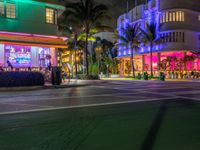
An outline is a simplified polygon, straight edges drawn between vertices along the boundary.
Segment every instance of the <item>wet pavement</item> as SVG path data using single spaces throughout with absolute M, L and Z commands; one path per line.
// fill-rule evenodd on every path
M 108 105 L 139 102 L 152 101 L 170 100 L 179 99 L 189 100 L 200 101 L 200 82 L 171 82 L 149 81 L 107 81 L 101 83 L 88 86 L 75 87 L 58 89 L 39 89 L 22 91 L 0 92 L 0 114 L 5 114 L 22 112 L 37 111 L 46 110 L 61 109 L 77 107 L 83 107 L 103 105 Z

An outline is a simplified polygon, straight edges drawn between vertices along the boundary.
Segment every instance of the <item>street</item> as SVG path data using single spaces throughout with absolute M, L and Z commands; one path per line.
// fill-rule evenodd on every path
M 161 150 L 178 150 L 176 149 L 186 150 L 190 149 L 195 150 L 199 150 L 200 129 L 199 131 L 200 121 L 199 122 L 200 113 L 200 106 L 199 83 L 189 82 L 171 82 L 149 81 L 103 81 L 90 86 L 86 86 L 55 89 L 40 89 L 21 91 L 1 92 L 0 99 L 0 149 L 3 150 Z
M 106 81 L 104 82 L 100 82 L 95 85 L 80 87 L 65 88 L 57 89 L 42 89 L 26 91 L 0 92 L 0 114 L 15 113 L 33 111 L 50 110 L 90 106 L 109 105 L 127 103 L 132 103 L 149 101 L 172 100 L 185 100 L 192 101 L 190 100 L 200 101 L 200 96 L 199 89 L 200 91 L 200 86 L 198 82 L 173 82 L 145 81 Z

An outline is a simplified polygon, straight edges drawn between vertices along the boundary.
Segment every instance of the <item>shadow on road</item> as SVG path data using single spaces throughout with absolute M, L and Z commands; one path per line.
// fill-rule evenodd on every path
M 156 140 L 157 136 L 159 132 L 159 130 L 163 122 L 165 114 L 166 114 L 168 107 L 168 103 L 166 100 L 161 106 L 155 118 L 155 119 L 152 124 L 145 139 L 144 138 L 144 142 L 143 142 L 141 147 L 140 150 L 152 150 Z

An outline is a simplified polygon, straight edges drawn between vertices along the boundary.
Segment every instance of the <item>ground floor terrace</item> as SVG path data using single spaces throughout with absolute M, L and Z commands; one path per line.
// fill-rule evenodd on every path
M 31 68 L 33 70 L 38 70 L 42 68 L 45 68 L 49 66 L 56 66 L 58 65 L 57 54 L 58 48 L 66 48 L 65 39 L 60 37 L 54 36 L 40 35 L 21 33 L 5 32 L 1 32 L 0 30 L 0 66 L 5 71 L 10 69 L 20 71 L 25 71 Z
M 166 52 L 157 52 L 153 53 L 152 59 L 152 63 L 153 71 L 154 76 L 158 76 L 160 71 L 166 72 L 165 73 L 167 78 L 187 78 L 191 77 L 191 72 L 194 78 L 194 74 L 199 74 L 200 72 L 200 57 L 196 54 L 193 53 L 189 51 L 168 51 Z M 150 75 L 150 70 L 151 58 L 149 53 L 145 54 L 137 55 L 135 55 L 133 59 L 134 61 L 134 67 L 136 75 L 139 73 L 148 72 Z M 120 63 L 119 68 L 121 77 L 122 76 L 131 76 L 132 72 L 130 60 L 130 56 L 125 57 L 119 58 L 120 59 Z

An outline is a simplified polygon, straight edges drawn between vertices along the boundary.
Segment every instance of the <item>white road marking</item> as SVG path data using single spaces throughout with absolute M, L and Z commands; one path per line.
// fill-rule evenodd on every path
M 101 106 L 116 105 L 122 104 L 135 103 L 148 102 L 159 101 L 173 99 L 171 98 L 156 98 L 158 99 L 153 98 L 152 99 L 140 100 L 131 100 L 127 101 L 113 102 L 102 103 L 94 104 L 79 105 L 73 106 L 56 107 L 46 108 L 36 109 L 28 110 L 12 111 L 5 112 L 1 112 L 0 115 L 16 114 L 24 113 L 33 112 L 41 112 L 46 111 L 61 110 L 68 109 L 79 108 L 83 108 L 92 107 Z

